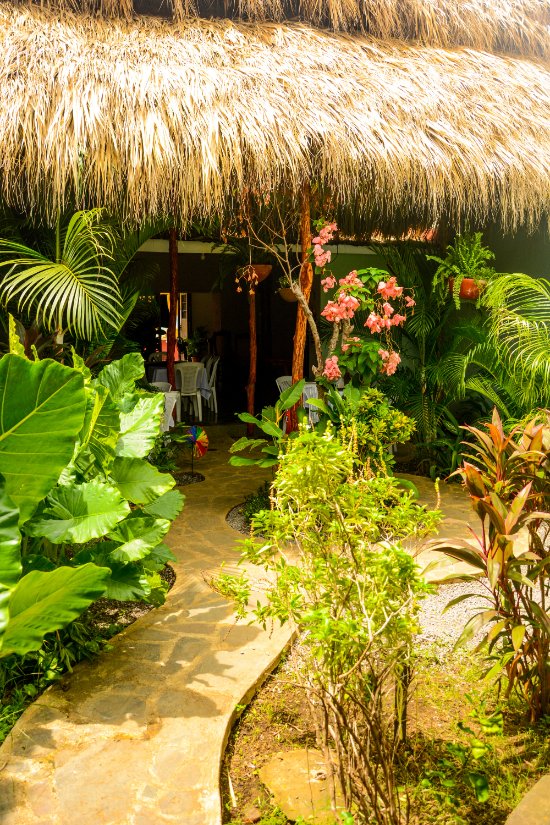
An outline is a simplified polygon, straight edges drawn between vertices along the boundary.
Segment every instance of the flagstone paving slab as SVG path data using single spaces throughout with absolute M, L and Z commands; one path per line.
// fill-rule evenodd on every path
M 240 427 L 209 427 L 212 448 L 199 464 L 206 481 L 185 487 L 186 505 L 170 531 L 168 542 L 176 556 L 176 582 L 164 606 L 147 614 L 112 641 L 112 648 L 92 662 L 81 664 L 60 682 L 46 691 L 23 715 L 0 750 L 0 824 L 5 825 L 157 825 L 174 822 L 180 825 L 219 825 L 221 818 L 219 783 L 220 764 L 236 706 L 249 697 L 289 641 L 289 629 L 273 627 L 267 633 L 258 627 L 235 623 L 232 604 L 209 588 L 204 579 L 218 571 L 222 562 L 234 570 L 238 558 L 237 533 L 225 523 L 226 513 L 269 476 L 264 470 L 229 467 L 227 452 L 232 438 L 240 436 Z M 458 487 L 443 495 L 443 509 L 449 512 L 453 534 L 466 535 L 468 510 L 464 495 Z M 249 568 L 260 598 L 265 584 L 265 572 Z M 422 497 L 433 506 L 433 486 L 422 481 Z

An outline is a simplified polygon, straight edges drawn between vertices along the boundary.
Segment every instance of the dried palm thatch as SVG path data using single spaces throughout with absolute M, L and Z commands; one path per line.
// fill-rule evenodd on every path
M 461 45 L 493 51 L 508 51 L 545 56 L 550 55 L 550 5 L 548 0 L 135 0 L 41 0 L 40 5 L 59 9 L 82 10 L 107 17 L 132 18 L 135 8 L 158 14 L 172 15 L 177 21 L 196 14 L 207 18 L 213 15 L 257 21 L 280 21 L 290 18 L 338 30 L 361 31 L 380 38 L 414 39 L 425 45 L 448 46 Z
M 80 18 L 65 12 L 60 18 L 43 11 L 0 3 L 0 194 L 11 206 L 51 216 L 75 193 L 78 204 L 103 205 L 131 222 L 170 213 L 183 225 L 192 218 L 222 212 L 228 201 L 246 188 L 269 193 L 283 184 L 296 191 L 307 177 L 334 191 L 340 205 L 352 204 L 358 215 L 405 213 L 435 221 L 444 213 L 475 219 L 501 217 L 506 226 L 538 222 L 550 205 L 550 68 L 542 63 L 462 49 L 450 50 L 327 33 L 298 24 L 251 24 L 197 20 L 179 24 L 143 18 L 130 22 Z

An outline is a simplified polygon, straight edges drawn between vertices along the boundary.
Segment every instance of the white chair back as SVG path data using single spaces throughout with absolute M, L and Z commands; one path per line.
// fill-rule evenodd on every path
M 200 363 L 187 363 L 184 365 L 175 365 L 176 386 L 180 391 L 182 395 L 190 395 L 196 393 L 198 389 L 197 385 L 199 370 L 204 366 Z
M 157 381 L 153 381 L 151 385 L 152 386 L 154 386 L 163 392 L 168 392 L 172 390 L 172 386 L 169 382 Z
M 279 393 L 280 394 L 290 387 L 292 384 L 292 376 L 281 376 L 276 379 L 276 383 Z
M 308 404 L 308 400 L 312 398 L 318 398 L 318 386 L 314 381 L 305 383 L 302 396 L 303 400 L 304 408 L 308 413 L 309 424 L 316 424 L 319 419 L 319 415 L 318 411 L 315 407 Z
M 208 381 L 210 389 L 215 389 L 216 383 L 218 365 L 220 360 L 220 356 L 216 356 L 212 358 L 212 362 L 210 366 L 210 372 L 208 376 Z

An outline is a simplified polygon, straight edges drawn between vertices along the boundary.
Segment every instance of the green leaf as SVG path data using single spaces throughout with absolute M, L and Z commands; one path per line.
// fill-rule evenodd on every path
M 151 451 L 160 432 L 161 419 L 164 414 L 164 396 L 161 392 L 154 395 L 148 394 L 139 398 L 133 409 L 129 412 L 120 414 L 120 437 L 116 446 L 116 455 L 138 458 L 145 458 Z
M 76 439 L 83 423 L 86 400 L 82 376 L 74 370 L 48 359 L 34 363 L 16 355 L 9 354 L 0 359 L 0 473 L 5 477 L 6 491 L 20 511 L 20 524 L 27 520 L 37 505 L 49 492 L 57 481 L 62 471 L 72 458 Z
M 242 421 L 246 423 L 251 423 L 261 427 L 261 421 L 247 412 L 243 412 L 238 414 L 238 418 Z
M 530 600 L 529 604 L 533 613 L 539 620 L 547 635 L 550 636 L 550 615 L 542 609 L 538 603 Z
M 79 568 L 61 567 L 51 572 L 34 571 L 21 578 L 11 595 L 9 606 L 10 612 L 10 619 L 1 642 L 0 656 L 4 657 L 15 653 L 22 655 L 41 646 L 45 635 L 64 627 L 76 618 L 96 599 L 104 593 L 110 570 L 91 564 L 86 564 Z
M 468 778 L 474 790 L 475 795 L 478 802 L 486 802 L 489 797 L 489 788 L 487 779 L 485 775 L 473 772 L 468 772 Z
M 240 456 L 231 456 L 230 461 L 229 459 L 229 464 L 233 466 L 252 466 L 257 465 L 261 459 L 257 459 L 247 458 Z
M 245 449 L 253 449 L 258 446 L 265 444 L 265 439 L 261 438 L 257 439 L 250 439 L 246 437 L 242 437 L 232 444 L 230 448 L 230 453 L 240 452 Z
M 173 552 L 164 544 L 160 542 L 143 561 L 144 569 L 156 571 L 161 570 L 168 562 L 177 562 L 177 559 Z
M 323 399 L 315 398 L 309 398 L 308 401 L 309 406 L 315 407 L 328 416 L 331 417 L 332 414 L 330 409 L 326 403 Z
M 122 497 L 117 489 L 111 485 L 94 480 L 87 483 L 56 487 L 48 497 L 40 517 L 31 520 L 25 527 L 30 536 L 43 536 L 53 543 L 71 542 L 79 544 L 102 537 L 127 515 L 130 510 L 128 503 Z
M 19 512 L 13 503 L 5 493 L 5 482 L 0 475 L 0 637 L 6 628 L 9 618 L 9 600 L 11 591 L 15 588 L 21 574 L 20 535 L 18 526 Z
M 518 625 L 513 627 L 511 633 L 512 644 L 515 651 L 517 652 L 521 648 L 525 634 L 526 629 L 523 625 Z
M 282 439 L 284 435 L 283 430 L 274 423 L 270 421 L 266 420 L 262 420 L 260 427 L 266 434 L 278 440 Z
M 147 461 L 139 458 L 117 457 L 114 462 L 111 472 L 111 478 L 124 498 L 135 504 L 148 504 L 173 488 L 176 482 L 169 474 L 160 472 Z
M 277 402 L 277 407 L 279 411 L 287 411 L 299 401 L 302 395 L 305 384 L 305 379 L 302 379 L 284 391 L 280 396 Z
M 158 545 L 170 527 L 170 521 L 163 519 L 155 519 L 151 517 L 140 518 L 140 517 L 126 519 L 108 534 L 108 538 L 120 544 L 110 552 L 110 559 L 121 562 L 132 562 L 140 560 L 149 554 L 152 549 Z
M 173 521 L 181 511 L 184 505 L 185 497 L 177 490 L 171 490 L 143 507 L 143 511 L 155 517 Z
M 428 542 L 429 549 L 442 552 L 447 555 L 458 560 L 466 562 L 480 570 L 485 571 L 486 567 L 483 559 L 478 551 L 473 546 L 466 542 L 457 540 L 450 541 L 442 540 L 440 541 Z
M 26 358 L 25 348 L 21 342 L 17 330 L 17 325 L 15 320 L 11 314 L 8 317 L 9 352 Z
M 145 368 L 143 359 L 140 353 L 127 353 L 124 357 L 105 366 L 98 375 L 94 383 L 95 385 L 99 384 L 109 389 L 111 397 L 117 405 L 121 402 L 124 396 L 134 392 L 136 381 L 144 376 L 145 372 Z
M 97 469 L 104 473 L 108 471 L 113 462 L 120 429 L 120 414 L 110 396 L 109 390 L 100 384 L 94 387 L 86 387 L 87 406 L 85 420 L 80 435 L 81 446 L 79 456 L 88 451 L 95 461 Z M 80 465 L 77 455 L 76 463 Z

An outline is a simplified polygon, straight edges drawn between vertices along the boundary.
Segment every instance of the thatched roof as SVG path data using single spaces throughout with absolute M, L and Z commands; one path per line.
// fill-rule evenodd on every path
M 93 205 L 104 205 L 138 223 L 146 215 L 173 214 L 180 222 L 222 210 L 228 199 L 246 187 L 265 193 L 282 183 L 298 188 L 307 177 L 332 189 L 340 203 L 354 203 L 360 215 L 376 209 L 382 216 L 402 210 L 434 220 L 443 212 L 483 218 L 500 216 L 511 226 L 524 221 L 536 223 L 550 205 L 550 67 L 538 62 L 463 49 L 452 50 L 325 32 L 299 24 L 252 24 L 198 20 L 176 24 L 144 17 L 131 22 L 80 18 L 0 3 L 0 195 L 17 208 L 52 213 L 77 188 Z
M 546 56 L 550 56 L 550 3 L 546 0 L 39 0 L 39 5 L 57 9 L 82 10 L 107 17 L 131 18 L 137 12 L 169 16 L 181 21 L 191 16 L 232 18 L 259 22 L 293 20 L 337 30 L 360 31 L 382 39 L 418 40 L 421 44 L 447 47 L 461 45 L 487 50 Z

